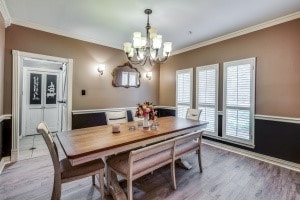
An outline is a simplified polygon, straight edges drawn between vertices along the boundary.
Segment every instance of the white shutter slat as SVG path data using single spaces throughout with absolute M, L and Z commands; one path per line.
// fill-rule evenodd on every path
M 188 69 L 186 70 L 181 70 L 177 71 L 176 84 L 176 96 L 177 112 L 177 116 L 180 117 L 185 118 L 186 116 L 187 109 L 191 107 L 191 100 L 192 96 L 191 92 L 192 82 L 192 69 Z
M 224 132 L 226 136 L 228 136 L 239 139 L 239 141 L 251 141 L 252 137 L 251 137 L 253 128 L 251 127 L 254 116 L 253 111 L 254 111 L 253 96 L 255 94 L 253 85 L 254 77 L 255 58 L 251 58 L 238 61 L 234 61 L 226 63 L 224 63 L 224 85 L 225 83 L 224 92 L 224 112 L 225 114 L 223 123 L 225 128 Z
M 211 65 L 207 66 L 197 67 L 197 103 L 198 109 L 202 109 L 202 112 L 200 116 L 200 120 L 209 122 L 206 128 L 206 131 L 211 134 L 215 135 L 219 134 L 217 132 L 217 109 L 218 101 L 217 97 L 218 69 L 218 64 L 214 64 L 216 65 Z

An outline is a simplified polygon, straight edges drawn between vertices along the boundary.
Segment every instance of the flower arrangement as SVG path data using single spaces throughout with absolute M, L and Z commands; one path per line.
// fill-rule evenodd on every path
M 137 117 L 143 117 L 141 116 L 146 117 L 149 113 L 149 118 L 150 120 L 154 120 L 154 119 L 156 115 L 156 110 L 155 112 L 154 107 L 152 103 L 150 102 L 143 102 L 145 103 L 141 103 L 137 104 L 137 109 L 135 115 Z

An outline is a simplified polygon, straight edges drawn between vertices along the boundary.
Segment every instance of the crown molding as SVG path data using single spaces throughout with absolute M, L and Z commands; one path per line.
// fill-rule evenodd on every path
M 4 19 L 5 28 L 6 28 L 11 25 L 12 22 L 11 17 L 8 11 L 6 4 L 4 0 L 0 0 L 0 11 L 2 15 L 2 16 Z
M 263 29 L 277 25 L 283 23 L 300 18 L 300 11 L 281 17 L 271 20 L 252 26 L 249 27 L 244 29 L 227 34 L 219 37 L 215 38 L 202 42 L 184 48 L 176 51 L 172 52 L 171 56 L 189 51 L 202 47 L 210 45 L 216 43 L 233 38 L 240 36 L 257 31 Z
M 13 24 L 30 28 L 50 33 L 71 38 L 100 45 L 120 50 L 123 49 L 119 47 L 115 47 L 84 35 L 77 34 L 61 30 L 56 28 L 44 26 L 42 25 L 26 21 L 16 19 L 11 17 L 9 13 L 4 0 L 0 0 L 0 11 L 5 21 L 5 28 Z M 261 23 L 247 28 L 230 33 L 219 37 L 195 44 L 185 48 L 174 51 L 170 56 L 176 55 L 182 53 L 206 46 L 226 40 L 247 34 L 253 32 L 270 27 L 283 23 L 300 18 L 300 11 L 281 17 Z
M 66 37 L 83 41 L 108 47 L 121 50 L 121 48 L 117 48 L 109 45 L 109 44 L 104 43 L 97 40 L 89 37 L 85 35 L 82 35 L 73 33 L 56 28 L 45 26 L 39 24 L 26 21 L 20 20 L 13 18 L 11 19 L 11 23 L 17 25 L 33 29 L 41 31 L 58 35 Z

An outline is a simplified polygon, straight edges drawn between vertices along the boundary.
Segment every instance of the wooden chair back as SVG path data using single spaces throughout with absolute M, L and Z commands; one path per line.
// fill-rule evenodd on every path
M 189 108 L 187 111 L 186 118 L 189 119 L 199 121 L 200 115 L 202 111 L 201 109 L 193 109 Z
M 45 122 L 41 122 L 38 126 L 37 128 L 37 132 L 40 133 L 43 137 L 46 143 L 50 153 L 52 160 L 54 166 L 55 174 L 60 175 L 60 165 L 58 153 L 57 147 L 54 141 L 54 139 L 46 123 Z
M 105 113 L 106 116 L 106 120 L 108 125 L 113 124 L 122 123 L 126 123 L 128 122 L 127 115 L 127 111 L 109 111 Z
M 193 141 L 197 141 L 200 145 L 201 144 L 202 132 L 203 131 L 197 131 L 181 136 L 175 138 L 175 148 L 180 145 L 186 143 Z
M 129 157 L 129 175 L 132 175 L 132 170 L 136 162 L 143 159 L 148 158 L 161 152 L 167 151 L 169 154 L 169 162 L 172 162 L 172 160 L 174 156 L 174 147 L 175 141 L 173 140 L 169 140 L 148 146 L 135 150 L 131 151 Z M 154 170 L 149 168 L 149 169 L 143 172 L 143 174 L 146 174 Z M 159 168 L 159 166 L 156 167 Z

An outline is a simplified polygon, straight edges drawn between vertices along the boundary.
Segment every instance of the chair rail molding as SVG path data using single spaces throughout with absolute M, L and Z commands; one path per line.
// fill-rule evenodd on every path
M 13 118 L 12 117 L 12 115 L 10 114 L 3 114 L 5 115 L 0 115 L 0 122 L 4 121 L 5 120 Z
M 72 114 L 76 115 L 79 114 L 85 114 L 98 113 L 110 111 L 116 111 L 133 110 L 137 108 L 138 107 L 121 107 L 117 108 L 108 108 L 96 109 L 80 110 L 74 110 L 73 109 Z M 176 110 L 176 107 L 168 106 L 154 106 L 154 108 L 159 109 L 165 109 Z
M 300 118 L 290 117 L 278 116 L 272 115 L 268 115 L 256 114 L 254 115 L 255 119 L 261 120 L 274 121 L 280 122 L 291 123 L 300 124 Z M 223 115 L 223 111 L 218 111 L 218 115 L 222 116 Z
M 68 86 L 67 95 L 68 96 L 67 103 L 67 129 L 70 130 L 72 126 L 72 115 L 71 111 L 72 107 L 72 86 L 73 80 L 72 82 L 73 76 L 73 59 L 68 58 L 64 58 L 51 56 L 20 51 L 16 50 L 12 50 L 13 58 L 13 64 L 12 99 L 12 142 L 11 157 L 11 161 L 14 162 L 18 160 L 19 146 L 19 140 L 20 122 L 21 118 L 20 114 L 21 104 L 21 89 L 22 91 L 21 81 L 22 75 L 21 71 L 22 65 L 22 60 L 24 57 L 58 62 L 62 62 L 67 63 L 67 82 Z

